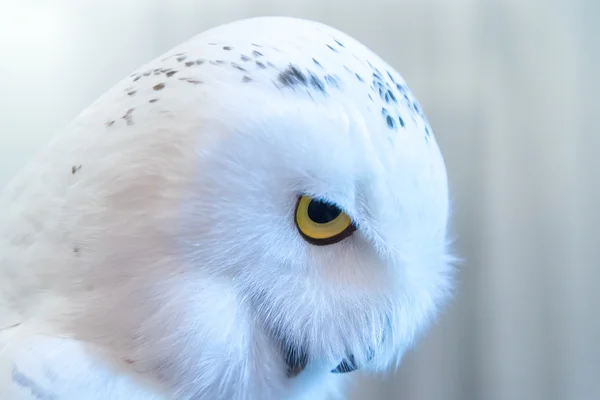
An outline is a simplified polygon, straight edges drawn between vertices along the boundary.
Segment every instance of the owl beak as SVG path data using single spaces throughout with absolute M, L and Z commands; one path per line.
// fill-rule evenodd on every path
M 286 346 L 284 351 L 286 364 L 286 374 L 288 378 L 293 378 L 297 376 L 306 368 L 308 361 L 308 354 L 302 349 L 296 349 Z M 336 374 L 349 373 L 358 370 L 359 368 L 353 355 L 350 355 L 342 361 L 336 368 L 329 372 Z M 371 350 L 369 360 L 373 358 L 374 354 Z
M 355 371 L 359 368 L 358 367 L 355 362 L 355 359 L 353 355 L 350 355 L 350 356 L 343 360 L 336 368 L 331 371 L 331 373 L 339 374 L 342 373 L 347 373 Z
M 293 378 L 300 374 L 305 368 L 308 362 L 308 356 L 305 350 L 301 348 L 295 348 L 284 345 L 284 353 L 286 364 L 286 374 L 288 378 Z
M 347 373 L 355 371 L 359 369 L 355 359 L 354 355 L 350 355 L 339 364 L 336 368 L 331 371 L 331 373 L 337 373 L 335 374 L 343 373 Z M 371 347 L 368 354 L 367 362 L 372 360 L 375 354 Z

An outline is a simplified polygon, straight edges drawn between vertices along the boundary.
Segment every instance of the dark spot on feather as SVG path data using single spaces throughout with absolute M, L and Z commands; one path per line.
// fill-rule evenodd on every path
M 195 61 L 186 61 L 185 64 L 186 67 L 190 67 L 195 64 Z
M 260 52 L 256 50 L 253 50 L 252 53 L 255 57 L 260 57 L 264 55 Z
M 277 66 L 271 62 L 267 62 L 267 65 L 272 68 L 277 69 Z
M 187 57 L 184 55 L 180 55 L 182 56 L 179 56 L 175 59 L 179 62 L 180 62 L 184 61 Z
M 244 83 L 248 83 L 253 81 L 250 77 L 246 76 L 245 75 L 242 79 L 243 84 Z
M 334 40 L 339 46 L 343 48 L 345 47 L 339 40 L 335 39 Z
M 160 83 L 153 86 L 153 90 L 158 91 L 164 89 L 165 85 L 164 83 Z
M 112 126 L 115 122 L 116 121 L 109 121 L 104 124 L 108 127 Z
M 206 61 L 204 60 L 199 59 L 195 61 L 197 65 L 201 65 Z
M 256 65 L 261 69 L 266 69 L 266 65 L 259 61 L 256 61 Z
M 127 111 L 124 116 L 120 117 L 126 121 L 127 125 L 133 125 L 132 113 L 136 109 L 132 108 L 128 110 Z
M 312 87 L 322 93 L 326 93 L 325 86 L 321 79 L 314 74 L 313 73 L 309 73 L 309 82 Z
M 364 79 L 357 73 L 355 73 L 356 78 L 361 82 L 364 82 Z
M 395 124 L 393 119 L 389 114 L 386 118 L 386 122 L 389 128 L 391 129 L 395 128 Z
M 246 62 L 251 60 L 251 58 L 245 55 L 241 55 L 240 57 L 242 61 Z
M 405 127 L 405 123 L 401 116 L 398 116 L 398 118 L 399 122 L 402 127 Z
M 225 63 L 225 61 L 221 60 L 215 60 L 208 62 L 213 65 L 221 65 Z
M 232 67 L 241 71 L 246 72 L 247 70 L 239 65 L 233 62 L 231 64 Z
M 263 47 L 261 45 L 254 43 L 252 43 L 252 46 L 260 48 Z
M 136 90 L 134 90 L 127 93 L 129 96 L 132 96 L 136 94 Z
M 79 166 L 72 166 L 71 172 L 73 173 L 71 174 L 74 174 L 81 169 L 82 165 L 77 165 Z
M 387 94 L 391 100 L 392 101 L 395 103 L 397 103 L 397 100 L 395 96 L 391 90 L 388 90 Z
M 187 81 L 185 82 L 191 83 L 196 85 L 198 84 L 202 84 L 203 82 L 203 81 L 187 78 L 183 80 Z
M 149 103 L 154 103 L 158 101 L 158 99 L 151 99 L 150 98 Z
M 339 78 L 335 75 L 325 75 L 325 77 L 324 78 L 327 83 L 337 88 L 340 88 L 341 86 L 341 82 Z
M 229 51 L 233 49 L 232 48 L 231 46 L 223 46 L 223 50 Z
M 142 76 L 138 76 L 133 79 L 134 82 L 138 81 L 141 77 Z
M 168 77 L 171 77 L 177 73 L 177 71 L 170 71 L 166 73 L 167 78 Z
M 335 53 L 339 53 L 339 51 L 332 46 L 328 44 L 326 46 L 331 50 L 335 52 Z
M 318 63 L 320 62 L 318 61 L 314 58 L 312 58 L 313 62 L 318 66 L 322 68 L 323 68 L 322 64 Z
M 287 87 L 292 87 L 296 85 L 300 84 L 305 86 L 307 83 L 307 79 L 303 72 L 299 70 L 296 66 L 290 65 L 287 69 L 280 73 L 278 79 L 280 83 Z
M 386 70 L 386 72 L 389 77 L 393 83 L 396 83 L 394 79 L 394 78 L 390 72 Z
M 146 71 L 142 74 L 145 76 L 147 76 L 151 75 L 151 72 L 153 71 Z

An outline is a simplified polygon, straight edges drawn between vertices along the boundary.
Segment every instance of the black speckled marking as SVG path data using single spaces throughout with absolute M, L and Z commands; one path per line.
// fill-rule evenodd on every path
M 251 57 L 249 57 L 245 55 L 241 55 L 240 57 L 241 61 L 247 62 L 252 60 Z
M 161 90 L 165 88 L 165 84 L 163 83 L 159 83 L 153 86 L 153 90 L 157 91 Z
M 151 99 L 150 98 L 149 103 L 154 103 L 158 101 L 160 99 L 154 98 L 156 99 Z
M 252 52 L 253 56 L 258 57 L 262 57 L 263 55 L 262 53 L 256 50 L 253 50 Z
M 186 60 L 187 57 L 185 55 L 181 55 L 179 56 L 175 59 L 179 62 L 183 62 L 182 61 Z
M 104 124 L 108 127 L 112 127 L 110 126 L 114 125 L 115 121 L 113 120 L 107 122 Z
M 324 80 L 330 85 L 339 89 L 342 87 L 341 83 L 341 79 L 336 75 L 331 75 L 327 74 L 329 75 L 325 75 Z
M 328 44 L 326 46 L 331 50 L 336 53 L 339 53 L 339 51 L 335 48 L 332 46 Z
M 195 65 L 195 61 L 186 61 L 184 65 L 187 67 L 191 67 L 191 66 Z
M 212 60 L 214 61 L 209 61 L 210 64 L 215 65 L 221 65 L 225 64 L 225 61 L 223 60 Z
M 320 75 L 314 71 L 308 70 L 304 71 L 295 65 L 291 64 L 278 75 L 278 84 L 283 87 L 294 88 L 299 87 L 303 87 L 309 90 L 313 90 L 321 94 L 328 95 L 328 87 L 342 90 L 342 82 L 339 76 L 332 74 Z
M 392 82 L 392 83 L 396 84 L 395 80 L 394 79 L 394 78 L 390 72 L 386 70 L 386 72 L 388 76 Z
M 356 73 L 355 74 L 356 78 L 361 82 L 364 83 L 364 80 L 360 74 Z
M 196 65 L 200 65 L 204 64 L 205 60 L 199 59 L 195 61 Z
M 386 108 L 382 108 L 381 112 L 389 129 L 393 129 L 395 130 L 397 128 L 395 122 L 393 118 L 390 114 Z
M 345 48 L 344 44 L 338 40 L 336 39 L 333 40 L 340 46 L 340 47 Z
M 223 50 L 228 51 L 232 50 L 232 47 L 230 46 L 223 46 Z
M 312 58 L 313 61 L 315 65 L 316 65 L 321 68 L 323 68 L 322 64 L 314 58 Z
M 259 61 L 256 61 L 256 63 L 257 67 L 261 69 L 265 69 L 267 68 L 265 64 Z
M 177 73 L 179 71 L 168 71 L 170 72 L 166 72 L 166 76 L 169 77 L 171 77 Z
M 128 110 L 127 111 L 121 118 L 125 120 L 127 125 L 129 126 L 134 124 L 133 121 L 132 115 L 135 109 L 133 108 L 132 108 Z
M 288 68 L 279 74 L 278 79 L 281 84 L 286 87 L 293 87 L 299 84 L 305 86 L 307 83 L 307 79 L 303 72 L 299 70 L 296 66 L 290 65 Z
M 237 64 L 233 62 L 232 61 L 231 66 L 234 68 L 241 71 L 246 72 L 247 72 L 247 70 L 239 65 L 240 64 Z
M 129 92 L 128 91 L 127 95 L 132 96 L 133 96 L 138 92 L 135 90 L 133 90 Z
M 252 43 L 252 46 L 260 48 L 263 47 L 261 45 L 254 43 Z
M 75 174 L 76 173 L 81 169 L 82 165 L 77 165 L 79 166 L 72 166 L 71 170 L 72 174 Z
M 388 88 L 387 95 L 389 98 L 393 103 L 397 103 L 397 99 L 392 90 Z
M 196 79 L 181 77 L 183 78 L 179 78 L 179 80 L 194 84 L 196 85 L 201 84 L 204 82 Z
M 312 87 L 322 93 L 326 93 L 325 85 L 321 79 L 313 73 L 309 71 L 309 82 Z
M 402 127 L 404 128 L 405 127 L 405 123 L 401 116 L 398 116 L 398 120 L 401 126 Z
M 250 77 L 246 76 L 243 76 L 242 81 L 244 83 L 248 83 L 253 81 Z
M 135 82 L 138 81 L 141 77 L 141 75 L 136 77 L 132 80 Z

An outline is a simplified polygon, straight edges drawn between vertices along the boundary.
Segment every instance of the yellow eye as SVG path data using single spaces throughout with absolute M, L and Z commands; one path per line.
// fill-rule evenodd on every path
M 295 222 L 302 237 L 310 243 L 317 245 L 328 245 L 338 242 L 351 235 L 356 229 L 356 228 L 349 216 L 333 204 L 306 196 L 301 196 L 296 209 Z

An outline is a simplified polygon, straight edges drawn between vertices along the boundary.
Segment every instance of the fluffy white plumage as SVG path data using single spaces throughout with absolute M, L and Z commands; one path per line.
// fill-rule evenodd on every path
M 122 81 L 83 112 L 0 196 L 0 399 L 322 399 L 339 396 L 349 375 L 329 372 L 350 356 L 361 371 L 382 371 L 394 366 L 431 320 L 451 289 L 451 272 L 446 239 L 448 208 L 447 178 L 443 159 L 424 114 L 400 75 L 376 55 L 349 36 L 319 23 L 289 18 L 269 17 L 238 21 L 206 31 L 152 61 Z M 304 194 L 332 202 L 351 217 L 358 228 L 351 236 L 330 246 L 314 246 L 301 237 L 293 219 L 298 196 Z M 286 353 L 305 361 L 298 376 L 286 374 Z

